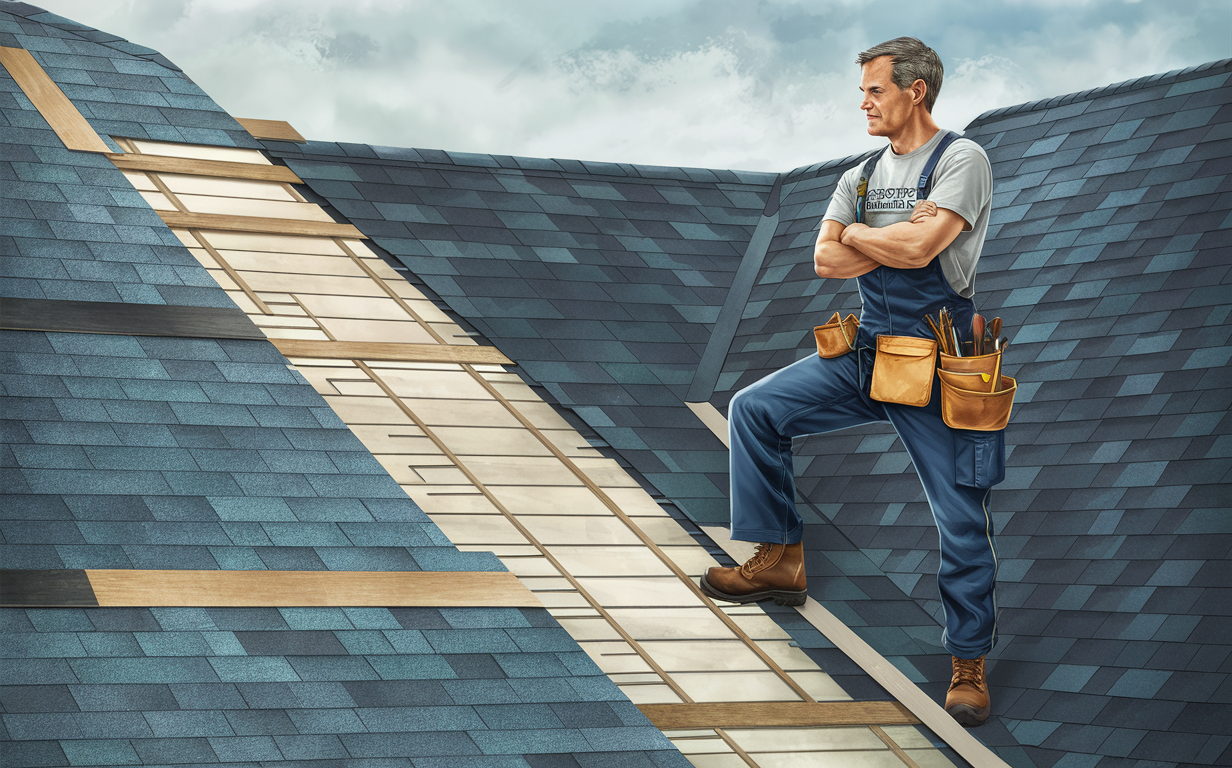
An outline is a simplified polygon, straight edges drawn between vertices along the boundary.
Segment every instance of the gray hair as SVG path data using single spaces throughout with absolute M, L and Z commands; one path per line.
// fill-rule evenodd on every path
M 917 80 L 923 80 L 926 86 L 926 90 L 923 105 L 930 114 L 941 88 L 943 77 L 943 65 L 937 53 L 915 37 L 901 37 L 882 43 L 859 54 L 855 62 L 861 66 L 881 56 L 890 56 L 892 65 L 892 82 L 901 90 L 907 89 Z

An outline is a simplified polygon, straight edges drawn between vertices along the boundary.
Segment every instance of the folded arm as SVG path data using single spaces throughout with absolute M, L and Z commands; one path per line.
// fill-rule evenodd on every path
M 841 234 L 840 243 L 855 250 L 876 263 L 903 269 L 919 268 L 928 264 L 962 232 L 971 227 L 958 213 L 945 208 L 932 207 L 933 215 L 921 211 L 919 205 L 910 220 L 874 229 L 863 224 L 853 224 L 846 227 Z

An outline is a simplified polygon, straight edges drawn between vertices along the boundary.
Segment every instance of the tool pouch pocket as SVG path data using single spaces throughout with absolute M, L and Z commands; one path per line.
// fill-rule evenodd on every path
M 993 379 L 999 375 L 1001 351 L 994 354 L 967 358 L 960 358 L 942 355 L 941 368 L 938 372 L 940 380 L 942 422 L 953 429 L 991 432 L 1004 430 L 1009 420 L 1016 391 L 1016 380 L 1007 376 L 1000 376 L 998 385 L 994 387 Z
M 987 432 L 958 430 L 954 433 L 955 459 L 955 481 L 957 485 L 986 489 L 1002 481 L 1005 474 L 1005 444 L 1003 431 Z
M 860 321 L 851 313 L 844 319 L 840 320 L 840 314 L 836 311 L 825 325 L 813 327 L 819 356 L 827 359 L 839 357 L 853 350 Z
M 930 400 L 937 353 L 937 341 L 924 338 L 882 335 L 877 337 L 877 346 L 869 397 L 878 401 L 919 407 L 926 406 Z

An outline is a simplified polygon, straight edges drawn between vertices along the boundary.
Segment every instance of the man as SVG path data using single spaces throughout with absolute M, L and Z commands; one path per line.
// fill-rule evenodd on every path
M 941 420 L 939 382 L 934 378 L 928 404 L 922 406 L 876 401 L 869 396 L 878 335 L 934 338 L 924 318 L 946 308 L 961 339 L 970 339 L 976 264 L 989 221 L 992 186 L 991 168 L 983 149 L 973 142 L 946 135 L 930 115 L 942 82 L 942 65 L 935 52 L 914 38 L 897 38 L 860 53 L 862 102 L 870 134 L 890 140 L 870 174 L 867 164 L 853 168 L 841 178 L 824 217 L 815 248 L 815 272 L 821 277 L 858 278 L 863 305 L 854 352 L 827 360 L 813 354 L 739 392 L 730 404 L 732 539 L 758 542 L 757 554 L 740 568 L 711 568 L 702 580 L 702 589 L 713 598 L 742 603 L 772 598 L 781 604 L 803 604 L 807 593 L 802 554 L 802 520 L 795 507 L 790 439 L 876 421 L 888 421 L 895 427 L 919 474 L 939 530 L 941 561 L 937 580 L 946 616 L 942 642 L 952 655 L 954 673 L 945 709 L 967 727 L 982 724 L 991 710 L 984 675 L 984 657 L 997 642 L 994 587 L 997 564 L 989 506 L 989 489 L 1004 473 L 1004 434 L 949 429 Z

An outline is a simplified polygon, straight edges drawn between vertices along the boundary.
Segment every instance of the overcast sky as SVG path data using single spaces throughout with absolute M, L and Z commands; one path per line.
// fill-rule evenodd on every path
M 235 116 L 286 120 L 311 139 L 529 156 L 778 171 L 854 154 L 879 144 L 864 132 L 854 58 L 860 50 L 899 35 L 917 36 L 939 51 L 947 73 L 934 113 L 941 126 L 961 130 L 973 117 L 994 108 L 1068 93 L 1232 56 L 1232 4 L 1225 0 L 1158 1 L 1080 0 L 993 2 L 986 0 L 813 0 L 621 0 L 617 2 L 514 0 L 33 0 L 49 10 L 158 50 L 181 67 L 224 108 Z

